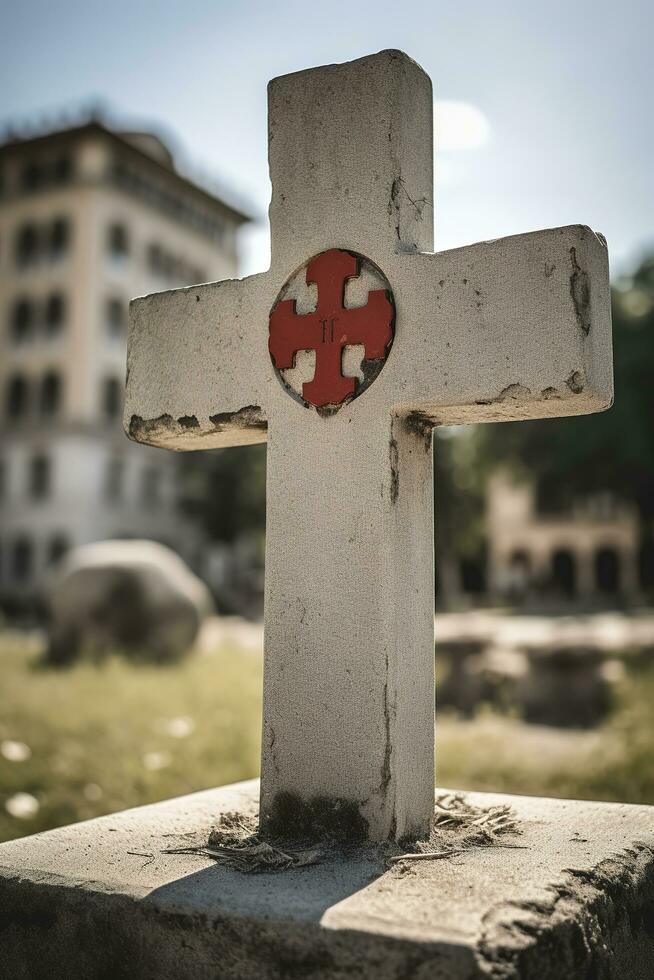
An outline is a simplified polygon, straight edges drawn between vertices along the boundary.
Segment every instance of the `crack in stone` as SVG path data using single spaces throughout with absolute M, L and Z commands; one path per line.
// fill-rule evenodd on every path
M 389 444 L 390 474 L 391 474 L 390 485 L 390 498 L 392 505 L 396 504 L 399 493 L 399 452 L 397 440 L 392 434 Z

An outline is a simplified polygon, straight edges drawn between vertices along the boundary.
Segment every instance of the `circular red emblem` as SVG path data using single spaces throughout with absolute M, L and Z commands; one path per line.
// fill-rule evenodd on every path
M 364 392 L 377 377 L 389 354 L 394 338 L 395 309 L 393 295 L 387 279 L 378 267 L 362 255 L 344 250 L 330 249 L 311 259 L 286 282 L 271 311 L 269 322 L 269 350 L 273 364 L 283 385 L 293 397 L 323 412 L 335 411 Z

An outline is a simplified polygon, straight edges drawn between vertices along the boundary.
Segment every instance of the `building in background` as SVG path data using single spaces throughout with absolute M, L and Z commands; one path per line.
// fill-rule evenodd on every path
M 506 473 L 498 472 L 489 479 L 486 502 L 485 529 L 487 545 L 487 578 L 490 597 L 499 600 L 523 601 L 538 598 L 597 604 L 610 603 L 620 598 L 637 599 L 642 587 L 640 571 L 641 546 L 639 521 L 635 508 L 619 502 L 606 492 L 582 499 L 567 513 L 545 513 L 538 506 L 536 489 L 531 483 L 513 481 Z
M 169 149 L 152 133 L 118 132 L 94 119 L 83 124 L 36 137 L 8 140 L 0 148 L 0 597 L 9 605 L 30 602 L 39 595 L 50 566 L 70 547 L 110 537 L 146 537 L 168 544 L 190 559 L 193 533 L 179 513 L 176 488 L 176 457 L 164 451 L 131 444 L 121 431 L 128 304 L 132 297 L 173 287 L 233 277 L 237 274 L 237 231 L 248 216 L 178 172 Z

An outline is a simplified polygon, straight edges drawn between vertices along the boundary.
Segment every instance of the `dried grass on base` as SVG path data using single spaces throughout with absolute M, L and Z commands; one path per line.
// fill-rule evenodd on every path
M 411 852 L 404 852 L 399 844 L 387 844 L 375 849 L 388 864 L 394 865 L 424 860 L 446 859 L 474 848 L 501 847 L 518 848 L 522 845 L 503 839 L 521 833 L 517 816 L 508 804 L 482 807 L 469 803 L 463 794 L 443 794 L 436 798 L 433 824 L 429 839 L 410 841 Z M 331 839 L 322 841 L 318 844 L 306 842 L 279 842 L 264 840 L 258 834 L 258 816 L 229 812 L 221 817 L 220 824 L 212 831 L 206 844 L 166 849 L 165 853 L 191 854 L 209 857 L 226 866 L 242 872 L 282 871 L 320 863 L 336 850 L 348 849 L 343 843 Z
M 508 804 L 485 807 L 477 806 L 467 801 L 463 794 L 442 794 L 436 798 L 433 824 L 429 839 L 412 841 L 412 852 L 388 854 L 388 860 L 391 864 L 421 860 L 431 860 L 450 857 L 473 848 L 501 847 L 518 848 L 524 846 L 504 839 L 505 836 L 518 835 L 521 831 L 519 820 L 513 808 Z
M 210 857 L 220 863 L 242 872 L 281 871 L 318 863 L 324 859 L 326 852 L 324 848 L 304 846 L 296 847 L 279 846 L 264 840 L 258 834 L 258 815 L 247 815 L 231 812 L 222 815 L 219 825 L 211 833 L 206 845 L 192 846 L 166 849 L 165 853 L 189 853 Z

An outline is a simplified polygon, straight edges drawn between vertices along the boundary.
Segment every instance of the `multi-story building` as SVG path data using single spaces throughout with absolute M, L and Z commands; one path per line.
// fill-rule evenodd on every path
M 152 134 L 117 132 L 95 119 L 79 126 L 0 144 L 0 595 L 6 600 L 28 600 L 38 595 L 50 566 L 71 546 L 110 537 L 145 537 L 168 543 L 184 554 L 188 549 L 189 527 L 178 515 L 175 456 L 166 452 L 133 445 L 123 435 L 121 422 L 128 302 L 132 297 L 172 287 L 232 277 L 237 273 L 237 230 L 247 215 L 178 172 L 168 148 Z

